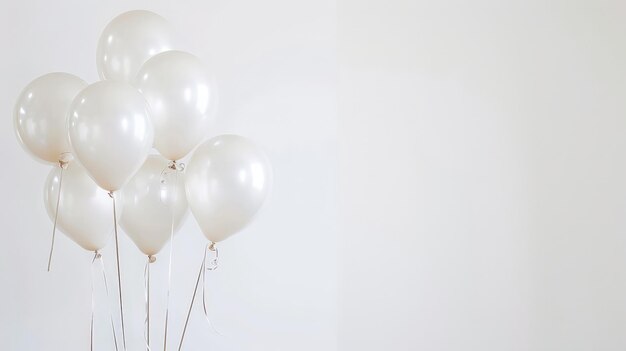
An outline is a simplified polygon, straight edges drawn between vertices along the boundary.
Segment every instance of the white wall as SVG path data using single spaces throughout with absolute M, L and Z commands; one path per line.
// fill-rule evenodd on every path
M 112 16 L 127 9 L 147 8 L 167 16 L 186 36 L 185 47 L 215 64 L 221 84 L 223 118 L 216 132 L 231 131 L 252 137 L 267 148 L 276 168 L 276 188 L 270 203 L 256 224 L 223 245 L 223 266 L 212 278 L 212 319 L 227 338 L 211 335 L 198 312 L 194 315 L 187 345 L 190 350 L 212 347 L 216 350 L 495 350 L 623 350 L 626 346 L 626 221 L 623 216 L 626 205 L 626 103 L 626 4 L 616 0 L 496 1 L 340 0 L 336 10 L 332 1 L 106 2 L 54 1 L 2 3 L 2 41 L 12 49 L 2 51 L 0 108 L 6 114 L 0 136 L 5 164 L 2 215 L 4 245 L 0 245 L 0 271 L 2 275 L 0 337 L 4 350 L 85 350 L 88 340 L 90 255 L 60 236 L 53 274 L 44 273 L 50 226 L 41 202 L 41 187 L 48 167 L 35 163 L 17 146 L 8 116 L 17 93 L 30 79 L 49 71 L 69 71 L 93 82 L 96 78 L 93 54 L 98 33 Z M 173 335 L 178 336 L 203 240 L 191 218 L 176 243 Z M 128 240 L 122 240 L 130 316 L 129 329 L 134 347 L 140 348 L 142 258 Z M 155 266 L 157 305 L 163 305 L 165 261 L 162 257 Z M 339 129 L 336 135 L 335 50 L 339 55 Z M 102 349 L 110 349 L 103 318 L 98 337 Z M 105 252 L 109 271 L 113 272 L 111 250 Z M 162 324 L 162 310 L 157 311 L 154 325 Z M 335 155 L 335 141 L 339 140 L 339 157 Z M 335 47 L 335 18 L 339 23 Z
M 2 284 L 0 291 L 0 350 L 86 350 L 89 346 L 90 290 L 89 268 L 92 254 L 85 252 L 61 234 L 58 238 L 52 273 L 45 273 L 51 226 L 43 205 L 42 188 L 50 167 L 35 162 L 20 148 L 12 130 L 12 107 L 21 89 L 33 78 L 51 71 L 67 71 L 91 82 L 97 80 L 95 61 L 96 40 L 109 19 L 128 9 L 150 9 L 168 18 L 181 35 L 182 47 L 213 64 L 220 84 L 220 120 L 212 134 L 231 132 L 253 138 L 268 151 L 275 170 L 275 185 L 271 199 L 256 223 L 221 245 L 222 267 L 210 276 L 210 308 L 212 320 L 224 338 L 211 333 L 198 307 L 192 317 L 185 350 L 336 350 L 336 171 L 335 6 L 333 1 L 292 2 L 283 0 L 257 1 L 93 1 L 65 0 L 57 1 L 7 1 L 0 3 L 0 41 L 4 46 L 0 51 L 0 112 L 0 142 L 4 167 L 0 174 L 3 199 L 0 216 L 3 227 L 0 261 Z M 205 241 L 191 215 L 175 243 L 170 350 L 176 348 Z M 129 351 L 143 349 L 143 266 L 145 258 L 124 236 L 121 245 Z M 163 322 L 168 246 L 153 265 L 153 342 L 153 349 L 160 349 Z M 102 287 L 98 287 L 97 350 L 112 350 Z M 114 257 L 111 245 L 104 252 L 111 285 L 114 280 Z
M 341 260 L 339 337 L 341 350 L 478 350 L 483 351 L 626 350 L 626 79 L 626 2 L 606 0 L 509 1 L 341 0 L 338 7 L 340 72 L 339 93 Z

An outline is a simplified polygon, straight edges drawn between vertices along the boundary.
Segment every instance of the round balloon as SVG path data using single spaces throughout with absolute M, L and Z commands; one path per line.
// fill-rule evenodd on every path
M 190 209 L 206 237 L 213 242 L 219 242 L 242 229 L 250 222 L 261 207 L 268 194 L 272 181 L 272 172 L 270 163 L 266 155 L 247 139 L 234 135 L 221 135 L 205 142 L 195 151 L 185 171 L 185 186 Z
M 60 185 L 61 168 L 56 167 L 51 170 L 45 184 L 44 191 L 44 201 L 49 217 L 54 220 L 57 199 L 59 192 L 59 186 L 61 185 L 61 193 L 58 210 L 57 227 L 80 246 L 89 251 L 96 251 L 105 247 L 114 229 L 112 202 L 106 191 L 96 185 L 79 162 L 71 162 L 64 171 L 62 182 Z M 118 214 L 123 210 L 120 206 Z
M 88 84 L 81 79 L 71 74 L 58 72 L 47 74 L 34 80 L 21 92 L 16 103 L 14 111 L 14 126 L 20 143 L 34 156 L 46 162 L 59 162 L 63 156 L 71 151 L 68 140 L 66 119 L 70 104 L 74 98 Z
M 123 188 L 121 198 L 123 203 L 124 211 L 120 219 L 120 225 L 141 251 L 147 255 L 156 255 L 168 241 L 171 235 L 173 220 L 173 231 L 177 232 L 186 216 L 188 207 L 185 194 L 183 174 L 169 173 L 168 161 L 159 155 L 150 155 L 143 165 L 139 170 Z M 164 173 L 166 174 L 165 183 L 162 183 Z
M 102 81 L 90 85 L 78 94 L 71 106 L 68 120 L 69 126 L 69 137 L 73 152 L 77 159 L 82 163 L 96 183 L 105 190 L 113 191 L 118 190 L 128 181 L 143 164 L 152 146 L 154 134 L 152 124 L 149 117 L 149 110 L 147 102 L 138 90 L 125 82 L 119 81 Z
M 124 13 L 116 17 L 106 26 L 99 39 L 97 46 L 97 68 L 101 79 L 131 81 L 136 75 L 141 65 L 151 57 L 161 52 L 172 49 L 173 33 L 170 25 L 164 18 L 152 12 L 141 10 L 136 10 Z
M 167 160 L 179 160 L 191 151 L 209 135 L 211 123 L 215 112 L 217 100 L 216 90 L 212 76 L 206 66 L 197 58 L 191 54 L 179 51 L 168 51 L 157 55 L 148 60 L 141 68 L 137 77 L 136 85 L 146 98 L 151 106 L 151 116 L 155 129 L 155 142 L 154 146 Z

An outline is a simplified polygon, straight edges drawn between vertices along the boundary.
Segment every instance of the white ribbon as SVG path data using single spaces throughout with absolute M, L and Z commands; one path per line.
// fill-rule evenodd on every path
M 174 244 L 173 239 L 174 239 L 175 213 L 174 205 L 171 205 L 171 220 L 170 243 L 168 270 L 168 283 L 166 303 L 165 325 L 164 332 L 164 337 L 163 350 L 167 351 L 168 324 L 169 320 L 169 307 L 171 288 L 171 283 L 172 261 Z M 173 173 L 173 181 L 170 185 L 172 190 L 171 195 L 173 202 L 177 195 L 178 177 L 178 173 L 183 171 L 185 166 L 183 163 L 178 163 L 175 161 L 171 161 L 171 163 L 162 171 L 161 176 L 162 177 L 161 182 L 166 184 L 165 176 Z
M 124 319 L 122 291 L 121 275 L 120 260 L 119 247 L 118 228 L 117 221 L 116 204 L 115 197 L 113 192 L 109 192 L 109 196 L 113 199 L 114 228 L 115 238 L 116 261 L 117 265 L 118 290 L 120 313 L 121 324 L 123 344 L 124 350 L 126 350 L 126 345 L 125 330 Z
M 107 279 L 103 261 L 102 256 L 99 252 L 96 251 L 93 258 L 91 268 L 91 315 L 90 338 L 90 350 L 93 351 L 94 343 L 94 327 L 95 305 L 95 293 L 94 289 L 95 281 L 93 269 L 94 264 L 96 260 L 100 261 L 102 275 L 105 288 L 108 305 L 110 321 L 111 328 L 115 346 L 115 350 L 118 351 L 118 345 L 116 333 L 113 319 L 112 310 L 110 305 L 109 294 L 108 281 Z
M 150 264 L 156 261 L 156 257 L 152 256 L 148 256 L 148 259 L 145 266 L 144 273 L 145 291 L 144 289 L 145 302 L 146 316 L 144 324 L 145 329 L 144 332 L 144 339 L 146 343 L 147 350 L 151 351 L 150 344 Z
M 55 209 L 55 214 L 54 218 L 51 244 L 47 269 L 49 273 L 51 269 L 51 262 L 53 254 L 56 234 L 57 221 L 58 217 L 58 213 L 61 195 L 61 191 L 63 180 L 64 171 L 67 167 L 67 163 L 60 160 L 59 165 L 61 169 L 59 180 L 59 186 L 56 204 Z
M 206 299 L 205 292 L 205 272 L 208 270 L 214 270 L 218 268 L 218 263 L 219 254 L 217 249 L 214 243 L 209 243 L 205 248 L 203 252 L 203 258 L 193 292 L 192 298 L 190 303 L 183 330 L 179 344 L 178 351 L 182 349 L 183 344 L 190 317 L 200 281 L 202 278 L 203 286 L 202 290 L 203 308 L 205 316 L 207 321 L 211 327 L 217 334 L 222 335 L 213 326 L 208 316 L 205 299 Z M 211 251 L 215 252 L 215 257 L 211 261 L 211 265 L 207 267 L 207 251 Z

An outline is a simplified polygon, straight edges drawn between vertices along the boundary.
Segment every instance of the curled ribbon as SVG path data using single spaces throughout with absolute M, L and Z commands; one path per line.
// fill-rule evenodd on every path
M 204 268 L 202 271 L 202 298 L 203 310 L 205 318 L 208 324 L 213 331 L 218 335 L 223 336 L 214 326 L 209 317 L 208 312 L 206 301 L 206 271 L 211 271 L 216 270 L 219 266 L 219 252 L 217 247 L 216 247 L 215 243 L 211 243 L 205 251 Z M 207 265 L 206 254 L 210 251 L 214 252 L 214 258 L 208 262 L 208 267 Z

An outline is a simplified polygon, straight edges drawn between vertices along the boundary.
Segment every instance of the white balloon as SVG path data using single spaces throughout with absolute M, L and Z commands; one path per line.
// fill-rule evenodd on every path
M 188 202 L 191 210 L 206 237 L 213 242 L 218 242 L 223 240 L 242 229 L 251 221 L 266 199 L 272 183 L 272 172 L 270 163 L 266 155 L 247 139 L 234 135 L 222 135 L 211 139 L 202 144 L 194 153 L 186 169 L 185 182 Z
M 90 85 L 78 94 L 71 105 L 69 119 L 69 136 L 74 155 L 82 163 L 96 183 L 104 189 L 111 191 L 119 190 L 135 173 L 142 166 L 152 146 L 154 134 L 152 124 L 149 117 L 149 108 L 147 102 L 138 90 L 127 83 L 120 81 L 102 81 Z
M 215 112 L 217 100 L 216 89 L 210 72 L 200 60 L 191 54 L 179 51 L 168 51 L 154 56 L 142 66 L 137 76 L 136 85 L 146 98 L 151 106 L 151 116 L 155 129 L 155 142 L 154 146 L 167 160 L 179 160 L 191 151 L 209 135 L 211 123 Z
M 169 23 L 162 17 L 152 12 L 141 10 L 136 10 L 123 13 L 115 18 L 106 26 L 99 39 L 97 46 L 97 69 L 102 80 L 118 80 L 133 81 L 141 65 L 154 55 L 172 49 L 173 32 Z
M 71 239 L 88 251 L 96 251 L 105 247 L 114 229 L 112 201 L 107 192 L 96 185 L 79 162 L 71 162 L 67 167 L 63 175 L 57 221 L 57 227 Z M 58 197 L 61 168 L 57 166 L 50 171 L 44 187 L 44 202 L 49 216 L 53 221 Z M 118 216 L 122 209 L 121 205 L 118 209 Z
M 124 208 L 120 223 L 126 233 L 143 253 L 150 256 L 158 253 L 170 238 L 173 221 L 175 234 L 181 226 L 188 211 L 188 207 L 185 192 L 183 175 L 171 172 L 168 167 L 169 162 L 160 155 L 151 155 L 140 169 L 128 183 L 123 188 L 121 197 Z M 161 183 L 164 178 L 166 183 Z
M 58 72 L 44 75 L 32 81 L 21 93 L 16 103 L 14 111 L 14 126 L 20 143 L 34 156 L 46 162 L 59 162 L 65 155 L 71 151 L 67 135 L 67 125 L 66 120 L 69 107 L 74 97 L 88 84 L 81 79 L 71 74 Z

